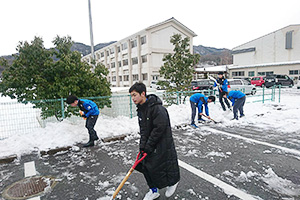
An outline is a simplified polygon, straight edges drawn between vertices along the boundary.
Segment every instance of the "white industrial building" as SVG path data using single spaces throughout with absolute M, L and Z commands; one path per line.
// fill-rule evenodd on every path
M 300 73 L 300 25 L 290 25 L 281 29 L 251 41 L 241 45 L 233 48 L 233 65 L 229 66 L 228 67 L 229 76 L 233 78 L 237 77 L 239 78 L 257 76 L 262 76 L 270 74 L 279 74 L 288 75 L 293 78 L 299 79 Z
M 103 48 L 96 51 L 95 56 L 96 63 L 102 62 L 109 70 L 108 79 L 113 87 L 128 87 L 137 81 L 141 81 L 148 86 L 152 80 L 159 80 L 159 70 L 163 63 L 163 59 L 164 55 L 173 52 L 174 47 L 170 42 L 170 38 L 175 34 L 180 34 L 184 37 L 188 37 L 190 40 L 190 51 L 193 52 L 193 38 L 197 35 L 188 28 L 172 17 L 171 19 L 165 21 L 154 25 Z M 83 56 L 82 60 L 91 63 L 91 54 Z

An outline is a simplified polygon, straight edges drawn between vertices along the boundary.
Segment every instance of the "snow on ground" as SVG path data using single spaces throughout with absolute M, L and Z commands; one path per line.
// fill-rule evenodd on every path
M 262 129 L 271 127 L 278 131 L 289 133 L 300 133 L 300 125 L 299 127 L 300 116 L 299 112 L 300 106 L 300 90 L 294 89 L 283 89 L 282 94 L 281 103 L 272 102 L 260 103 L 245 103 L 245 117 L 237 121 L 231 121 L 233 114 L 229 111 L 226 112 L 222 111 L 219 103 L 209 103 L 210 116 L 216 121 L 220 121 L 223 123 L 219 126 L 230 126 L 235 127 L 251 125 Z M 0 141 L 0 157 L 3 157 L 15 154 L 17 155 L 26 154 L 35 151 L 47 150 L 59 147 L 68 146 L 72 146 L 79 143 L 83 143 L 88 141 L 88 134 L 85 125 L 84 119 L 72 119 L 67 119 L 62 122 L 48 122 L 46 128 L 37 128 L 28 134 L 16 134 Z M 97 122 L 95 129 L 101 138 L 126 134 L 137 134 L 139 130 L 137 117 L 131 118 L 122 116 L 114 118 L 100 115 Z M 172 126 L 190 123 L 190 119 L 191 111 L 189 102 L 183 105 L 173 105 L 168 108 Z M 7 100 L 1 99 L 1 102 Z

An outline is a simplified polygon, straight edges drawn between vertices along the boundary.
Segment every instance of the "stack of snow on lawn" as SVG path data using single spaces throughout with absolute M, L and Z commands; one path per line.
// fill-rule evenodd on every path
M 300 128 L 299 124 L 300 118 L 299 112 L 300 106 L 299 102 L 300 96 L 300 92 L 290 93 L 291 89 L 282 90 L 282 96 L 281 103 L 267 102 L 265 104 L 259 103 L 246 103 L 244 108 L 246 117 L 236 121 L 231 121 L 233 114 L 230 112 L 223 112 L 218 102 L 209 104 L 210 115 L 214 120 L 223 122 L 217 126 L 237 126 L 250 124 L 258 128 L 262 129 L 271 127 L 275 130 L 288 133 L 300 133 Z M 33 151 L 39 151 L 74 145 L 78 143 L 83 143 L 88 140 L 88 136 L 84 120 L 77 120 L 67 119 L 61 122 L 49 122 L 45 128 L 37 128 L 28 134 L 16 133 L 5 139 L 0 140 L 1 151 L 0 152 L 0 157 L 3 157 L 15 154 L 20 155 L 29 153 Z M 101 138 L 103 138 L 125 134 L 137 134 L 139 130 L 137 117 L 132 118 L 121 116 L 114 118 L 100 115 L 95 128 Z M 173 105 L 167 108 L 170 116 L 172 127 L 179 125 L 190 123 L 191 108 L 188 102 L 184 105 Z M 24 123 L 23 118 L 15 114 L 14 123 Z M 1 100 L 0 103 L 8 100 L 7 98 Z M 5 130 L 1 130 L 1 134 L 4 134 Z M 10 113 L 7 110 L 7 115 Z

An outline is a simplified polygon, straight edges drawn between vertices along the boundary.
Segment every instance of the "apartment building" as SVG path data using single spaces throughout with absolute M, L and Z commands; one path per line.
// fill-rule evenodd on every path
M 174 47 L 170 42 L 170 38 L 175 34 L 180 34 L 184 37 L 188 37 L 190 40 L 190 51 L 193 52 L 193 38 L 197 35 L 191 30 L 174 18 L 172 18 L 165 21 L 146 28 L 134 34 L 96 51 L 95 56 L 96 63 L 103 63 L 109 70 L 108 79 L 113 87 L 126 87 L 131 86 L 134 82 L 139 81 L 143 82 L 147 86 L 149 86 L 151 81 L 162 79 L 159 75 L 159 70 L 163 63 L 163 58 L 165 54 L 172 53 Z M 82 60 L 91 63 L 91 56 L 90 54 L 83 57 Z
M 288 75 L 295 79 L 299 79 L 300 73 L 300 25 L 290 25 L 246 43 L 234 48 L 233 49 L 233 65 L 228 66 L 229 72 L 230 77 L 234 78 L 236 77 L 240 78 L 245 77 L 259 76 L 263 76 L 271 74 L 281 74 Z

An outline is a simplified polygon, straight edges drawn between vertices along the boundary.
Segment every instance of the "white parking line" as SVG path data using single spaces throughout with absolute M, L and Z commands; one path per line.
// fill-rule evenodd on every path
M 35 176 L 37 174 L 35 166 L 35 162 L 33 161 L 25 163 L 24 164 L 24 171 L 25 177 Z M 27 200 L 40 200 L 40 199 L 39 195 L 38 197 L 34 197 Z
M 24 171 L 25 177 L 35 176 L 36 174 L 35 162 L 33 161 L 31 162 L 24 163 Z
M 179 166 L 185 169 L 203 179 L 217 186 L 223 190 L 227 195 L 233 195 L 243 200 L 257 200 L 257 199 L 253 197 L 253 196 L 242 191 L 220 180 L 198 169 L 180 160 L 178 160 L 179 164 Z
M 230 133 L 223 131 L 218 130 L 208 127 L 202 127 L 200 128 L 209 131 L 213 133 L 217 133 L 225 135 L 236 138 L 244 140 L 258 144 L 265 145 L 263 146 L 268 146 L 270 147 L 279 149 L 287 153 L 293 154 L 299 156 L 300 156 L 300 151 L 293 149 L 288 148 L 273 144 L 256 140 L 254 139 L 249 138 L 235 134 Z

